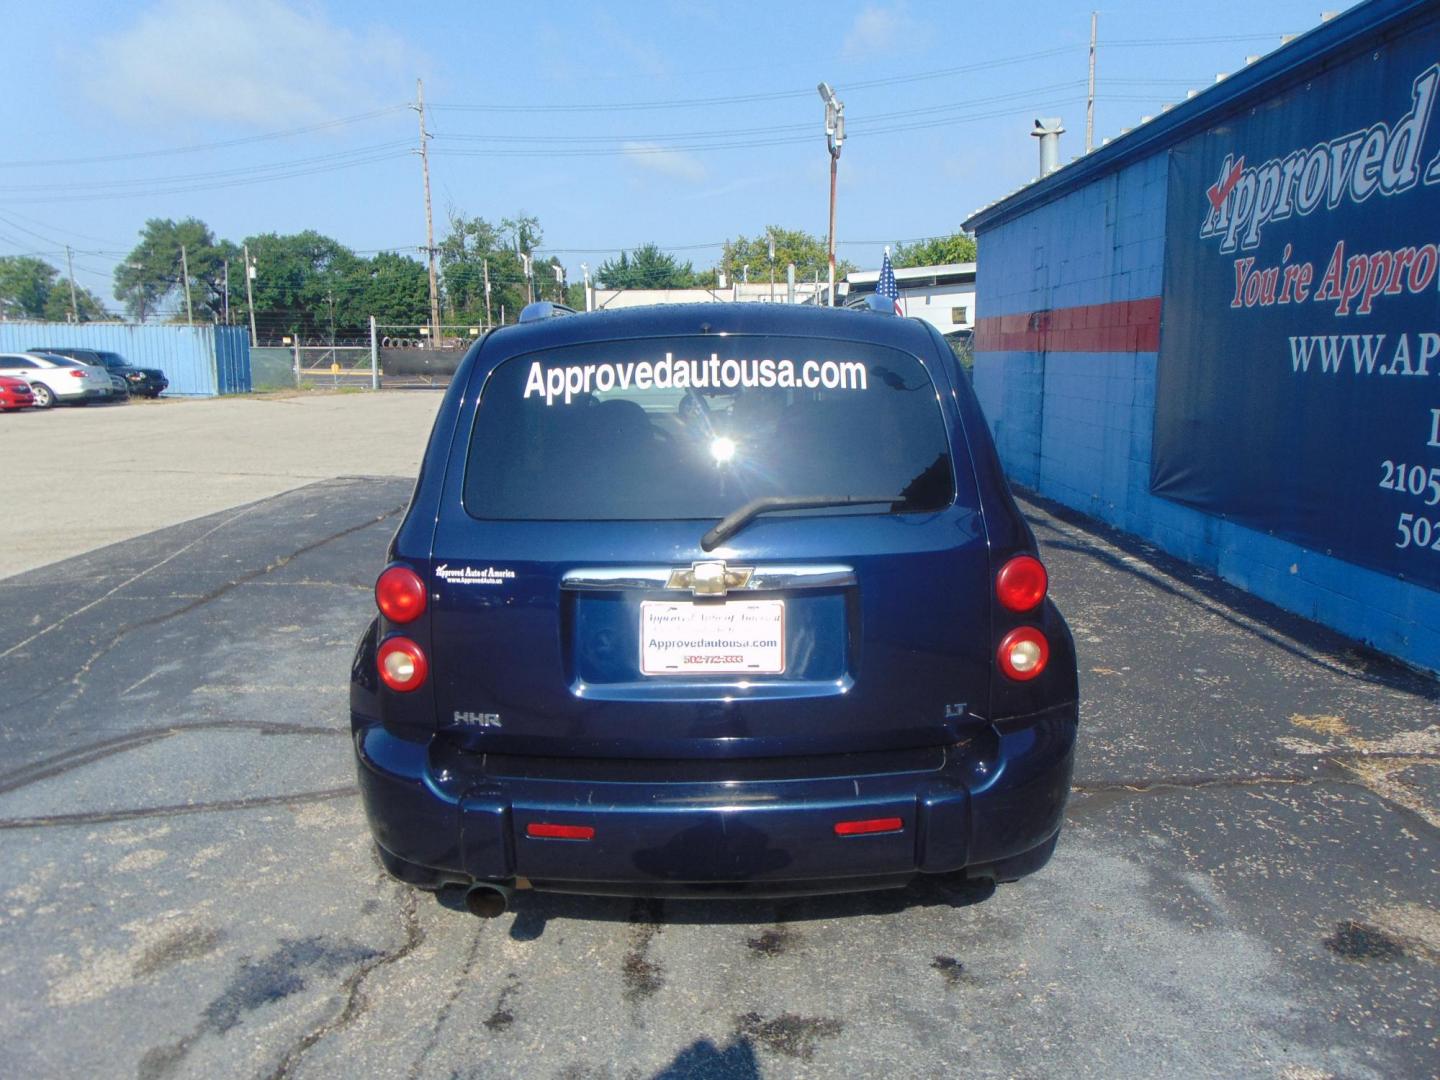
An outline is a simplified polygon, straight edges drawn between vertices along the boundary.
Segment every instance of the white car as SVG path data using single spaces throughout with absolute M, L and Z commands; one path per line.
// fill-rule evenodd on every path
M 78 404 L 110 399 L 113 395 L 113 384 L 108 370 L 51 354 L 37 353 L 0 353 L 0 374 L 22 378 L 29 382 L 33 391 L 36 409 L 50 408 L 58 402 Z

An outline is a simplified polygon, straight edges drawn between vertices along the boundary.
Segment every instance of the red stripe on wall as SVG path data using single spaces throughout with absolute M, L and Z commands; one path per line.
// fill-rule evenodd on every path
M 978 319 L 975 332 L 976 351 L 1075 352 L 1158 352 L 1161 303 L 1160 296 L 1145 299 L 1065 308 Z

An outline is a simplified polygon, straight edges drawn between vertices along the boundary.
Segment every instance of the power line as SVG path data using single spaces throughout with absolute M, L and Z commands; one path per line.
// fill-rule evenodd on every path
M 522 149 L 505 148 L 497 149 L 436 149 L 436 156 L 465 157 L 568 157 L 643 156 L 681 152 L 702 152 L 753 148 L 810 143 L 810 138 L 805 136 L 777 137 L 702 143 L 685 143 L 661 145 L 626 145 L 606 147 L 548 148 Z M 883 135 L 981 121 L 1028 111 L 1033 108 L 1050 107 L 1073 104 L 1076 98 L 1048 99 L 1040 104 L 965 115 L 949 116 L 916 123 L 873 127 L 863 126 L 849 134 L 861 137 Z M 1153 100 L 1147 96 L 1141 100 Z
M 387 143 L 377 144 L 281 162 L 196 173 L 125 179 L 117 179 L 68 183 L 44 183 L 13 185 L 0 185 L 0 192 L 24 192 L 52 190 L 85 190 L 165 185 L 224 179 L 237 176 L 242 177 L 325 162 L 338 162 L 354 157 L 392 151 L 409 147 L 409 142 L 394 141 Z
M 57 195 L 30 195 L 19 198 L 6 196 L 6 202 L 26 204 L 101 201 L 180 194 L 196 191 L 208 191 L 221 188 L 245 186 L 329 172 L 408 157 L 412 153 L 407 142 L 406 148 L 326 165 L 292 169 L 259 176 L 250 175 L 232 180 L 130 191 L 87 194 Z
M 45 159 L 21 161 L 0 161 L 0 168 L 46 167 L 104 163 L 201 152 L 314 133 L 371 119 L 405 109 L 408 105 L 393 105 L 359 114 L 335 119 L 301 127 L 226 140 L 176 147 L 84 157 Z
M 548 145 L 660 142 L 677 139 L 723 139 L 744 136 L 764 136 L 814 130 L 811 122 L 743 128 L 717 129 L 680 132 L 617 135 L 513 135 L 478 133 L 456 133 L 434 136 L 438 139 L 466 142 Z M 915 117 L 1016 100 L 1036 95 L 1072 91 L 1084 85 L 1083 79 L 1024 89 L 1007 93 L 869 115 L 856 119 L 851 125 L 861 127 L 886 120 Z
M 655 110 L 740 104 L 811 96 L 814 92 L 813 86 L 800 90 L 782 90 L 735 95 L 646 101 L 550 105 L 526 104 L 433 104 L 428 107 L 434 110 L 509 113 L 536 112 L 564 112 L 568 113 Z M 976 72 L 1055 56 L 1076 50 L 1076 46 L 1063 46 L 975 63 L 899 76 L 837 84 L 839 88 L 847 91 L 908 83 Z

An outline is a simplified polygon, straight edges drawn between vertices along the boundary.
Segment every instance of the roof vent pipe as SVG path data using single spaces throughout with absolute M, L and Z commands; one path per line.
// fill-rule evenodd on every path
M 1065 130 L 1059 117 L 1037 118 L 1034 121 L 1031 135 L 1039 139 L 1040 169 L 1040 177 L 1044 177 L 1059 168 L 1059 137 Z

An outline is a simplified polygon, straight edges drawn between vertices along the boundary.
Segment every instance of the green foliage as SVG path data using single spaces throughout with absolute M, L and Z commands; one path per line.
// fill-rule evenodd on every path
M 262 234 L 245 240 L 257 272 L 252 284 L 257 320 L 265 326 L 268 337 L 288 334 L 325 339 L 368 335 L 368 319 L 373 314 L 382 324 L 417 325 L 429 322 L 428 271 L 422 262 L 396 253 L 382 252 L 367 260 L 332 238 L 309 229 L 296 235 Z M 243 278 L 237 272 L 232 278 L 232 314 L 237 324 L 246 321 Z
M 958 232 L 948 236 L 931 238 L 908 245 L 898 244 L 892 256 L 892 265 L 897 268 L 975 262 L 977 258 L 976 238 L 963 232 Z
M 72 311 L 70 285 L 68 279 L 60 278 L 50 292 L 40 316 L 45 320 L 59 322 L 72 321 Z M 75 293 L 75 314 L 80 322 L 104 320 L 109 317 L 101 300 L 88 290 L 76 284 Z
M 125 303 L 127 310 L 142 320 L 169 299 L 179 297 L 178 308 L 184 312 L 185 283 L 183 265 L 188 262 L 190 300 L 196 320 L 215 321 L 224 309 L 224 268 L 227 260 L 239 261 L 237 248 L 228 242 L 217 241 L 209 227 L 194 217 L 177 222 L 169 219 L 149 219 L 140 235 L 140 241 L 115 271 L 115 297 Z
M 513 323 L 533 292 L 534 299 L 563 301 L 570 293 L 557 282 L 552 267 L 560 265 L 558 258 L 532 259 L 532 279 L 527 282 L 521 252 L 529 256 L 544 240 L 539 218 L 521 212 L 501 220 L 498 227 L 481 217 L 469 218 L 454 208 L 448 214 L 448 232 L 438 246 L 447 319 L 455 322 L 500 324 L 502 308 L 506 321 Z M 487 269 L 490 286 L 488 317 L 485 288 Z
M 828 268 L 827 238 L 814 236 L 803 231 L 771 226 L 765 232 L 753 238 L 741 236 L 724 244 L 721 265 L 731 283 L 744 280 L 744 266 L 749 265 L 749 280 L 753 282 L 768 281 L 770 271 L 769 240 L 774 237 L 776 281 L 784 282 L 787 264 L 795 263 L 797 280 L 813 280 L 816 274 L 822 282 L 827 280 Z M 837 281 L 856 268 L 855 264 L 837 257 L 836 273 Z
M 0 313 L 9 318 L 28 318 L 63 322 L 72 319 L 70 281 L 61 277 L 56 269 L 40 259 L 26 256 L 0 256 Z M 89 291 L 77 285 L 75 291 L 76 308 L 80 322 L 98 320 L 106 317 L 102 302 Z
M 425 265 L 416 260 L 391 252 L 379 252 L 368 263 L 362 262 L 363 273 L 355 275 L 357 280 L 363 279 L 365 287 L 360 290 L 359 305 L 363 310 L 362 318 L 373 314 L 381 323 L 402 324 L 425 321 L 418 313 L 428 313 L 429 300 L 428 271 Z
M 693 287 L 697 277 L 690 262 L 680 263 L 674 256 L 662 251 L 655 243 L 646 243 L 635 249 L 633 255 L 623 250 L 618 259 L 607 260 L 597 271 L 597 280 L 600 287 L 615 289 L 664 289 Z
M 55 286 L 58 271 L 40 259 L 26 256 L 0 256 L 0 312 L 7 318 L 41 318 L 47 302 Z

